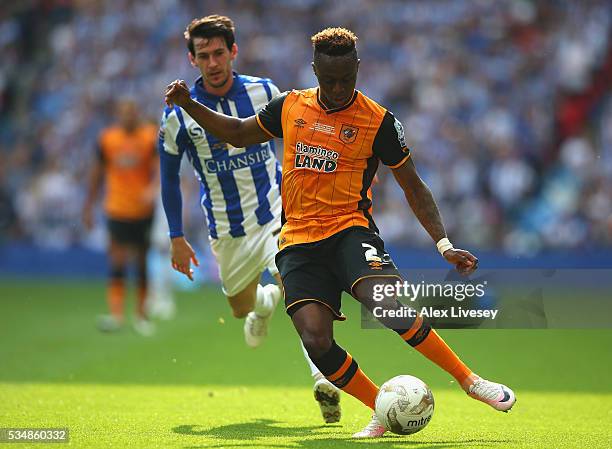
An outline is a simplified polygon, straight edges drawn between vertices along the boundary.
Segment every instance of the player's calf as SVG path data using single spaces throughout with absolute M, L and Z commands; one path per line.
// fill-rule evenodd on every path
M 234 318 L 241 319 L 246 317 L 253 310 L 255 302 L 255 291 L 247 291 L 245 290 L 233 296 L 228 296 L 228 301 Z
M 231 308 L 233 317 L 237 319 L 241 319 L 246 317 L 252 310 L 252 307 L 250 307 L 242 305 L 238 305 L 234 306 L 234 304 Z

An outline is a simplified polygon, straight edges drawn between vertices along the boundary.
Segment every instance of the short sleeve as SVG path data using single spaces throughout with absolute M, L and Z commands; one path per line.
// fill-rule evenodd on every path
M 158 147 L 160 152 L 162 151 L 174 155 L 179 155 L 180 153 L 176 140 L 180 128 L 180 124 L 178 117 L 174 108 L 166 108 L 162 117 L 158 137 Z
M 284 102 L 289 92 L 284 92 L 271 100 L 257 115 L 257 121 L 260 127 L 270 135 L 274 137 L 282 138 L 283 136 L 281 115 Z
M 380 126 L 373 143 L 373 152 L 384 164 L 392 168 L 397 168 L 407 160 L 410 155 L 410 151 L 406 145 L 404 131 L 402 124 L 393 114 L 387 111 Z

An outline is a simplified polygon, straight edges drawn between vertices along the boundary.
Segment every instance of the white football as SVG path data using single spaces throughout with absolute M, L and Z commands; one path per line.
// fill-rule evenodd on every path
M 434 400 L 431 390 L 423 381 L 416 377 L 408 375 L 399 375 L 385 382 L 380 388 L 375 401 L 375 412 L 381 424 L 388 430 L 394 433 L 404 435 L 416 433 L 424 428 L 431 420 L 434 410 Z

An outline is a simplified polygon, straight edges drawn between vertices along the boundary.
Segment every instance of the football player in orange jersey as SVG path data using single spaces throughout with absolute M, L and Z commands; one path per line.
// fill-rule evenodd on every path
M 268 324 L 283 295 L 280 288 L 281 280 L 275 262 L 281 225 L 281 169 L 276 157 L 274 140 L 243 148 L 233 147 L 215 137 L 195 123 L 186 112 L 177 107 L 164 109 L 160 129 L 159 149 L 161 178 L 161 196 L 169 228 L 172 266 L 192 280 L 191 263 L 198 264 L 195 252 L 183 232 L 180 165 L 183 155 L 187 156 L 197 178 L 201 191 L 200 201 L 208 229 L 210 247 L 218 265 L 222 288 L 235 318 L 244 320 L 243 330 L 246 344 L 254 348 L 262 344 L 267 335 Z M 237 73 L 232 70 L 238 51 L 235 36 L 235 26 L 231 18 L 214 14 L 192 20 L 184 33 L 190 63 L 200 73 L 191 90 L 191 96 L 209 107 L 230 116 L 246 118 L 259 111 L 280 92 L 270 79 Z M 302 345 L 314 382 L 313 393 L 326 423 L 338 422 L 341 416 L 340 393 L 319 371 L 308 357 Z M 278 282 L 261 285 L 261 273 L 267 270 Z
M 98 156 L 91 169 L 88 191 L 83 211 L 83 222 L 87 230 L 93 227 L 93 208 L 102 185 L 106 185 L 104 205 L 109 235 L 108 253 L 110 266 L 107 296 L 110 314 L 99 317 L 98 326 L 101 331 L 109 332 L 119 330 L 124 322 L 125 278 L 128 263 L 133 256 L 136 267 L 137 279 L 137 306 L 134 329 L 143 335 L 151 335 L 154 330 L 153 325 L 147 318 L 145 310 L 145 300 L 147 296 L 147 253 L 150 241 L 150 231 L 159 182 L 158 158 L 156 149 L 157 139 L 157 129 L 153 124 L 144 123 L 141 119 L 137 104 L 130 100 L 122 100 L 116 104 L 117 123 L 103 130 L 98 140 Z
M 359 367 L 356 362 L 333 338 L 333 321 L 346 319 L 339 309 L 342 290 L 349 293 L 370 310 L 381 304 L 374 301 L 375 288 L 395 285 L 401 277 L 388 253 L 369 212 L 372 203 L 369 190 L 379 162 L 390 167 L 411 208 L 422 225 L 432 238 L 443 258 L 465 276 L 477 269 L 478 260 L 469 251 L 454 248 L 448 238 L 432 193 L 418 174 L 406 144 L 402 125 L 390 112 L 355 89 L 359 63 L 356 47 L 356 35 L 343 28 L 328 28 L 312 37 L 314 52 L 313 70 L 318 80 L 317 88 L 287 92 L 275 98 L 258 114 L 246 119 L 230 118 L 209 109 L 190 98 L 187 85 L 180 79 L 168 85 L 165 94 L 167 103 L 181 106 L 203 127 L 221 139 L 238 147 L 264 141 L 273 136 L 284 138 L 282 194 L 284 220 L 276 262 L 283 281 L 286 308 L 313 362 L 331 382 L 373 409 L 378 388 Z M 468 395 L 501 411 L 508 411 L 515 402 L 514 393 L 508 387 L 481 378 L 468 368 L 420 315 L 401 321 L 381 319 L 382 324 L 396 332 L 407 343 L 453 376 Z M 353 436 L 360 438 L 379 437 L 386 431 L 374 414 L 369 424 Z M 396 309 L 402 306 L 395 296 L 384 299 L 385 309 Z

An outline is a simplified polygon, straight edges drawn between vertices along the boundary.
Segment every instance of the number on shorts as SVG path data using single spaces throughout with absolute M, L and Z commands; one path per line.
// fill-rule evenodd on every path
M 373 261 L 378 262 L 382 262 L 382 259 L 378 255 L 377 249 L 371 245 L 366 243 L 362 243 L 362 247 L 366 249 L 365 254 L 365 258 L 367 262 L 371 262 Z

